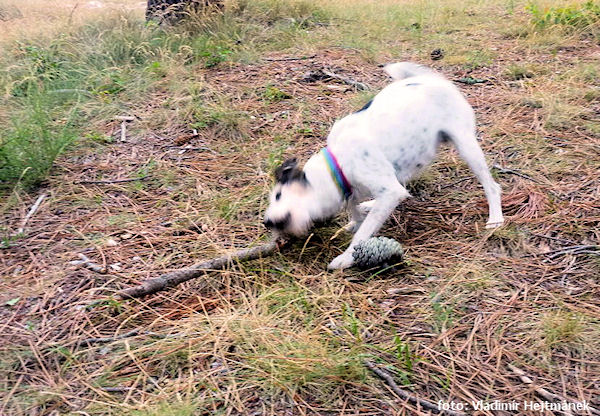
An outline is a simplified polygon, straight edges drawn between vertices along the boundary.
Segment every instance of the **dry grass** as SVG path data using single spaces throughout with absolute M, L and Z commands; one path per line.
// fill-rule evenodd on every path
M 6 240 L 0 250 L 1 289 L 0 294 L 0 414 L 181 415 L 214 414 L 429 414 L 398 399 L 361 365 L 368 358 L 389 369 L 403 388 L 431 401 L 511 401 L 540 400 L 536 393 L 509 370 L 508 363 L 521 367 L 546 390 L 600 407 L 600 291 L 598 250 L 600 211 L 597 69 L 600 47 L 588 30 L 533 29 L 521 2 L 409 2 L 333 1 L 322 3 L 333 23 L 306 28 L 276 46 L 266 41 L 274 34 L 265 30 L 263 43 L 240 47 L 222 62 L 207 68 L 204 61 L 185 66 L 174 58 L 158 68 L 161 72 L 142 93 L 119 96 L 109 105 L 138 118 L 129 124 L 127 143 L 119 143 L 119 123 L 96 112 L 87 135 L 59 159 L 40 191 L 50 194 L 21 236 Z M 382 233 L 400 240 L 408 253 L 404 267 L 376 275 L 366 272 L 325 272 L 326 263 L 344 248 L 350 237 L 343 234 L 330 240 L 344 219 L 335 220 L 278 256 L 241 264 L 139 301 L 116 301 L 110 295 L 142 280 L 266 238 L 260 222 L 273 166 L 292 153 L 304 160 L 324 145 L 322 139 L 335 119 L 359 107 L 370 96 L 334 82 L 303 83 L 303 74 L 325 66 L 379 89 L 388 82 L 376 64 L 402 58 L 431 64 L 452 79 L 470 76 L 491 82 L 461 87 L 478 114 L 481 142 L 501 184 L 508 225 L 495 232 L 483 230 L 486 208 L 483 192 L 454 150 L 447 150 L 410 191 L 415 197 L 400 207 Z M 13 234 L 38 194 L 17 190 L 4 196 L 3 233 Z M 110 271 L 104 275 L 68 264 L 81 252 Z M 139 181 L 106 185 L 78 184 L 85 180 L 145 178 Z M 431 62 L 428 54 L 438 46 L 447 52 L 443 60 Z M 92 339 L 129 333 L 128 337 L 105 343 Z M 312 56 L 294 61 L 264 60 Z

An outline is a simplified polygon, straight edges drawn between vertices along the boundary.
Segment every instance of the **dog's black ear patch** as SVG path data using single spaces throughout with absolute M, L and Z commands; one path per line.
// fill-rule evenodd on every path
M 290 158 L 283 162 L 283 164 L 275 170 L 275 178 L 278 183 L 284 184 L 296 180 L 304 180 L 305 176 L 303 171 L 298 167 L 297 158 Z

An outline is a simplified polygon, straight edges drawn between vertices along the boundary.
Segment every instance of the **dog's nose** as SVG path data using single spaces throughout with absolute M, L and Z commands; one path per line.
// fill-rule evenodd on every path
M 291 214 L 288 213 L 286 216 L 281 219 L 273 221 L 269 218 L 265 218 L 263 222 L 266 228 L 270 229 L 283 230 L 284 230 L 289 223 L 291 218 Z

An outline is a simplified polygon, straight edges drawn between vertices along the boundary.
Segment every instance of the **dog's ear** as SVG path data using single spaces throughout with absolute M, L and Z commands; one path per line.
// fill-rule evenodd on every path
M 275 170 L 275 178 L 278 183 L 284 184 L 294 180 L 300 180 L 304 178 L 304 173 L 298 166 L 296 157 L 285 160 L 282 165 Z

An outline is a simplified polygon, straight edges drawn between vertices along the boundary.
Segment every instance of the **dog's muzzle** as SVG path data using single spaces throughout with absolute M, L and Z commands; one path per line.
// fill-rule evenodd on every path
M 286 216 L 279 220 L 273 221 L 269 218 L 265 218 L 263 222 L 264 226 L 269 229 L 279 230 L 280 231 L 284 230 L 289 223 L 291 218 L 291 214 L 289 212 Z

